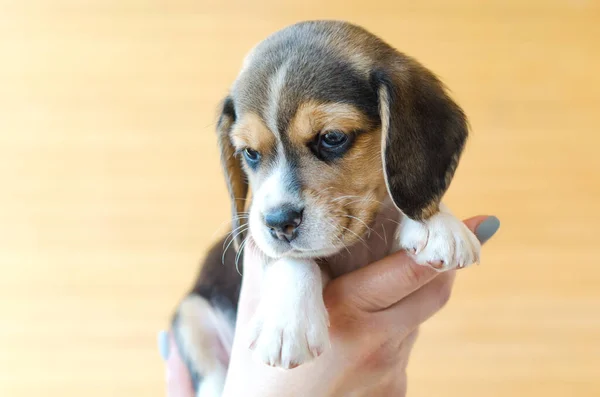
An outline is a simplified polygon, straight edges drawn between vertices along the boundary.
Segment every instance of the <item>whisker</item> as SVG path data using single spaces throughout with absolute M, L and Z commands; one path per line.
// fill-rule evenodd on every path
M 242 274 L 239 269 L 239 260 L 243 250 L 244 250 L 245 246 L 248 241 L 250 236 L 247 236 L 240 245 L 240 247 L 237 253 L 235 260 L 235 267 L 237 272 L 241 277 L 242 275 Z
M 244 223 L 240 225 L 227 234 L 225 239 L 223 243 L 223 248 L 227 243 L 228 239 L 235 233 L 239 230 L 244 227 L 248 227 L 248 225 Z M 232 242 L 233 240 L 235 238 L 232 238 Z
M 356 236 L 362 243 L 369 252 L 371 252 L 371 250 L 370 248 L 364 239 L 356 233 L 348 228 L 340 225 L 344 230 L 346 230 Z
M 243 233 L 249 229 L 250 228 L 246 228 L 235 235 L 228 244 L 226 248 L 224 250 L 222 256 L 222 262 L 224 265 L 224 261 L 225 255 L 227 251 L 237 236 L 241 235 Z
M 372 202 L 377 203 L 383 206 L 384 204 L 384 203 L 378 200 L 372 199 L 360 199 L 358 200 L 354 200 L 349 202 L 344 205 L 346 206 L 358 202 L 363 203 L 368 202 Z
M 351 254 L 349 249 L 347 245 L 346 245 L 341 237 L 337 236 L 337 232 L 340 230 L 336 225 L 324 218 L 323 221 L 324 221 L 330 225 L 334 230 L 334 232 L 333 237 L 338 241 L 342 248 L 343 248 L 349 253 L 347 254 Z M 333 186 L 329 187 L 319 192 L 322 193 L 328 190 L 333 188 Z M 315 195 L 318 199 L 322 199 L 322 197 L 317 193 L 315 193 Z M 357 196 L 350 196 L 353 197 L 359 197 Z
M 351 198 L 361 198 L 361 196 L 353 195 L 344 195 L 346 196 L 341 196 L 333 199 L 332 202 L 335 202 L 340 201 L 344 199 Z
M 211 237 L 212 238 L 214 238 L 217 233 L 222 229 L 224 225 L 228 223 L 232 220 L 247 219 L 248 217 L 241 214 L 239 215 L 237 215 L 229 220 L 227 220 L 221 223 L 217 228 Z
M 383 230 L 383 234 L 385 239 L 384 240 L 386 245 L 388 244 L 387 239 L 387 234 L 385 230 L 384 224 L 382 222 L 381 226 Z
M 340 246 L 346 250 L 349 255 L 351 255 L 351 253 L 348 246 L 344 242 L 342 238 L 336 234 L 336 235 L 333 236 L 339 244 Z
M 239 214 L 235 214 L 237 215 L 232 218 L 234 218 L 238 217 L 245 216 L 247 217 L 249 214 L 249 212 L 240 212 Z
M 212 127 L 217 125 L 217 122 L 212 122 L 208 124 L 203 127 L 205 129 L 209 128 L 207 127 Z
M 337 236 L 337 231 L 341 230 L 334 224 L 326 219 L 323 220 L 331 226 L 332 226 L 335 232 L 336 233 L 332 236 L 338 240 L 343 249 L 344 248 L 349 253 L 347 254 L 351 254 L 349 249 L 348 247 L 343 241 L 341 237 Z
M 348 196 L 343 196 L 333 199 L 332 202 L 337 202 L 346 199 L 350 199 L 355 198 L 358 200 L 354 200 L 344 204 L 344 206 L 346 206 L 356 202 L 373 202 L 377 203 L 381 205 L 384 205 L 384 203 L 378 200 L 366 196 L 346 195 Z
M 361 219 L 357 217 L 350 215 L 342 215 L 349 218 L 354 219 L 362 223 L 369 231 L 369 233 L 372 232 L 376 234 L 379 238 L 383 240 L 383 237 L 372 228 L 365 222 Z

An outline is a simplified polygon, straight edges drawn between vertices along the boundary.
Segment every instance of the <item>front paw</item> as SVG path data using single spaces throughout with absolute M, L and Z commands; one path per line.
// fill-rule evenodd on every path
M 447 212 L 440 212 L 425 221 L 420 222 L 405 218 L 401 223 L 398 236 L 401 247 L 410 253 L 418 264 L 431 266 L 439 271 L 444 271 L 468 266 L 480 260 L 481 245 L 475 235 L 467 228 L 465 224 Z
M 258 361 L 274 367 L 278 367 L 287 369 L 294 368 L 319 356 L 329 344 L 328 327 L 328 317 L 324 305 L 312 311 L 300 310 L 291 307 L 287 310 L 281 310 L 281 302 L 262 302 L 252 321 L 250 341 L 250 348 L 253 352 L 253 357 Z

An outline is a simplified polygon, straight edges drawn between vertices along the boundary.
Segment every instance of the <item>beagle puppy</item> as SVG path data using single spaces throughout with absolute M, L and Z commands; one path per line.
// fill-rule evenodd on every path
M 221 108 L 217 129 L 222 162 L 231 199 L 233 216 L 231 233 L 211 248 L 194 287 L 178 306 L 172 325 L 177 345 L 189 368 L 199 396 L 221 395 L 232 342 L 241 281 L 237 270 L 243 263 L 243 249 L 252 249 L 261 262 L 263 274 L 262 294 L 250 328 L 241 330 L 256 359 L 268 365 L 290 369 L 316 358 L 328 347 L 328 316 L 321 293 L 329 278 L 336 277 L 404 248 L 418 263 L 444 271 L 479 261 L 480 245 L 476 237 L 440 203 L 456 168 L 468 134 L 466 117 L 432 72 L 359 26 L 337 21 L 308 21 L 289 26 L 262 41 L 246 56 L 241 70 Z

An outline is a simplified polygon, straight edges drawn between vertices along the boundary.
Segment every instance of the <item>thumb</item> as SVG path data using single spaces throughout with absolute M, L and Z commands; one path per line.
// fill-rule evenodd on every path
M 192 397 L 195 395 L 191 378 L 187 366 L 180 355 L 172 333 L 163 330 L 159 335 L 158 341 L 159 345 L 159 349 L 161 356 L 165 362 L 166 370 L 167 397 Z
M 338 302 L 343 302 L 364 311 L 373 312 L 382 310 L 394 304 L 432 280 L 439 273 L 431 267 L 419 265 L 414 261 L 402 250 L 369 265 L 333 280 L 327 287 L 325 291 L 325 298 L 327 303 Z M 467 226 L 477 237 L 483 243 L 493 236 L 499 227 L 499 219 L 493 216 L 477 216 L 464 221 Z

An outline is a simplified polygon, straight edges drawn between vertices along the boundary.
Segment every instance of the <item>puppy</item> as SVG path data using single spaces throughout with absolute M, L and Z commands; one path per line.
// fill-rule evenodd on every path
M 193 290 L 181 302 L 172 323 L 177 344 L 192 374 L 199 396 L 221 394 L 232 342 L 241 278 L 236 269 L 243 260 L 241 250 L 251 247 L 262 261 L 263 279 L 262 295 L 246 337 L 256 359 L 274 367 L 292 368 L 318 357 L 328 346 L 328 317 L 321 292 L 329 277 L 335 277 L 404 248 L 420 264 L 444 271 L 478 262 L 481 248 L 475 236 L 440 203 L 451 181 L 469 131 L 464 113 L 429 70 L 357 25 L 333 21 L 311 21 L 292 25 L 268 37 L 251 51 L 221 108 L 217 129 L 222 162 L 231 199 L 233 215 L 232 232 L 209 252 Z

